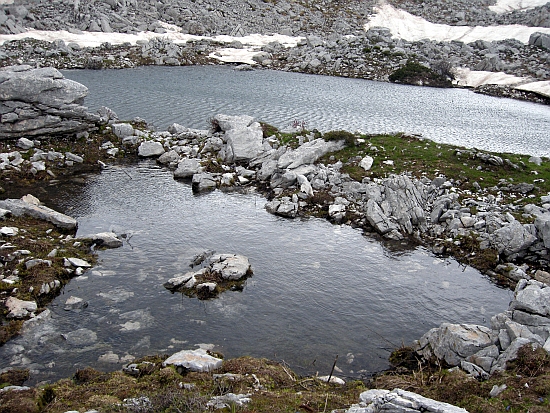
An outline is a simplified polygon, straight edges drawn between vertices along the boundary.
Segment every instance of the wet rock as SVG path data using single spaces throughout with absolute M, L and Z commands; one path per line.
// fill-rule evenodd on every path
M 64 306 L 64 310 L 68 311 L 79 312 L 81 311 L 88 306 L 88 302 L 85 301 L 81 298 L 73 296 L 70 296 L 66 301 Z
M 97 335 L 94 331 L 84 328 L 62 334 L 62 337 L 66 340 L 69 345 L 74 346 L 88 346 L 93 344 L 97 342 Z
M 215 274 L 220 275 L 223 279 L 230 280 L 238 280 L 250 274 L 252 270 L 249 259 L 241 255 L 231 254 L 215 254 L 209 259 L 211 271 Z
M 87 240 L 101 247 L 112 248 L 118 248 L 123 246 L 123 242 L 115 233 L 111 232 L 101 232 L 103 233 L 91 234 L 77 237 L 78 240 Z
M 163 366 L 174 365 L 177 369 L 181 369 L 182 371 L 209 372 L 221 367 L 223 361 L 220 359 L 211 355 L 204 349 L 198 349 L 196 350 L 184 350 L 174 354 L 163 362 Z
M 297 202 L 293 202 L 289 197 L 283 197 L 266 203 L 265 207 L 268 212 L 277 215 L 284 217 L 291 218 L 295 218 L 298 212 L 299 207 Z
M 91 268 L 92 265 L 86 261 L 82 259 L 74 257 L 64 259 L 66 260 L 65 264 L 66 266 L 70 266 L 84 268 Z
M 217 188 L 218 184 L 218 176 L 210 173 L 198 173 L 193 175 L 192 180 L 192 188 L 193 192 L 198 193 L 213 190 Z

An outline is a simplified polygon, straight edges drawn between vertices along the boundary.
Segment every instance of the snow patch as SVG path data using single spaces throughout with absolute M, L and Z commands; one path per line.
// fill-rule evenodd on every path
M 369 22 L 364 25 L 365 30 L 375 27 L 385 27 L 389 29 L 394 37 L 410 41 L 419 41 L 425 39 L 448 42 L 453 41 L 461 41 L 465 43 L 470 43 L 478 40 L 495 41 L 513 38 L 527 44 L 529 40 L 530 35 L 535 32 L 550 33 L 550 28 L 532 27 L 517 25 L 489 26 L 487 27 L 477 26 L 473 27 L 465 26 L 452 26 L 432 23 L 420 17 L 412 15 L 406 11 L 397 9 L 390 5 L 386 4 L 375 7 L 376 14 L 370 17 Z
M 466 68 L 455 68 L 455 81 L 457 85 L 465 87 L 470 87 L 474 88 L 483 85 L 487 84 L 505 86 L 509 86 L 519 90 L 534 92 L 544 96 L 550 97 L 550 81 L 532 81 L 532 79 L 524 77 L 519 77 L 501 72 L 473 71 Z
M 9 35 L 0 35 L 0 44 L 13 40 L 21 40 L 27 38 L 52 42 L 58 39 L 64 40 L 67 43 L 75 43 L 83 47 L 97 47 L 106 42 L 116 45 L 127 43 L 134 45 L 139 41 L 148 40 L 159 37 L 168 39 L 177 44 L 183 44 L 191 40 L 197 41 L 204 39 L 216 41 L 223 43 L 230 43 L 235 40 L 240 41 L 243 45 L 260 47 L 269 43 L 277 41 L 286 47 L 295 47 L 302 37 L 295 37 L 275 34 L 269 35 L 254 34 L 242 37 L 238 37 L 223 35 L 210 37 L 185 34 L 175 30 L 162 34 L 148 31 L 134 34 L 120 33 L 87 32 L 73 33 L 64 30 L 56 31 L 27 30 L 27 32 Z M 166 24 L 164 28 L 167 30 L 179 27 Z
M 515 10 L 527 10 L 542 6 L 549 2 L 547 0 L 497 0 L 497 3 L 494 5 L 489 7 L 490 10 L 498 14 L 501 14 L 511 12 Z

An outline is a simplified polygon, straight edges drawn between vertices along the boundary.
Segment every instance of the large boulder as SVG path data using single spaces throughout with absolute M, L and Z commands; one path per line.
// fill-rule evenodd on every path
M 217 125 L 221 131 L 225 132 L 223 138 L 224 144 L 219 153 L 221 158 L 226 162 L 247 162 L 263 153 L 264 152 L 263 141 L 263 131 L 260 123 L 254 121 L 254 118 L 247 116 L 231 116 L 218 114 L 213 119 L 213 123 Z
M 29 66 L 8 66 L 0 69 L 0 139 L 7 139 L 23 137 L 77 133 L 92 128 L 99 120 L 99 116 L 87 112 L 87 108 L 82 105 L 88 90 L 85 86 L 74 81 L 66 79 L 58 70 L 50 67 L 34 69 Z
M 510 305 L 510 310 L 521 310 L 528 313 L 545 317 L 550 317 L 550 286 L 534 280 L 521 280 L 516 287 L 514 299 Z
M 452 366 L 457 366 L 468 357 L 477 353 L 482 349 L 496 344 L 497 336 L 492 330 L 486 327 L 477 325 L 443 323 L 440 327 L 431 329 L 419 340 L 415 342 L 415 350 L 427 360 L 434 356 Z
M 521 251 L 532 245 L 537 239 L 528 229 L 527 227 L 516 220 L 514 220 L 509 224 L 497 230 L 492 234 L 491 241 L 492 245 L 497 249 L 499 253 L 502 253 L 507 256 Z
M 201 166 L 200 162 L 196 159 L 189 158 L 185 158 L 178 163 L 177 168 L 174 172 L 174 178 L 181 179 L 190 178 L 194 176 L 192 175 L 198 174 L 201 170 Z

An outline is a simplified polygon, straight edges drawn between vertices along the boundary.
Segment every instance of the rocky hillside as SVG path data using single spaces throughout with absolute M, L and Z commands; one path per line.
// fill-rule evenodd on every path
M 149 30 L 162 30 L 158 20 L 180 27 L 185 33 L 201 35 L 265 33 L 278 33 L 299 35 L 339 33 L 354 34 L 361 30 L 377 1 L 373 0 L 360 1 L 346 0 L 339 1 L 317 0 L 306 1 L 290 0 L 286 1 L 266 0 L 165 0 L 161 1 L 143 0 L 4 0 L 3 14 L 0 10 L 0 32 L 5 34 L 18 33 L 27 28 L 43 30 L 74 30 L 128 33 Z M 495 6 L 495 0 L 455 0 L 451 2 L 443 2 L 435 0 L 415 1 L 391 0 L 389 3 L 414 15 L 420 16 L 431 22 L 462 26 L 516 24 L 537 27 L 550 27 L 550 3 L 527 10 L 517 10 L 502 14 L 502 7 Z

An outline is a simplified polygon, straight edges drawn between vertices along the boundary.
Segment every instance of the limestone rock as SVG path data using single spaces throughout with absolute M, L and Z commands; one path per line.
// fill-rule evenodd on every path
M 248 275 L 251 271 L 251 266 L 248 258 L 241 255 L 225 254 L 215 254 L 210 259 L 212 273 L 221 275 L 222 279 L 233 280 L 238 280 Z
M 425 358 L 428 359 L 433 356 L 446 361 L 449 365 L 456 366 L 464 359 L 475 354 L 483 348 L 491 346 L 495 344 L 498 336 L 491 330 L 483 326 L 463 324 L 455 324 L 443 323 L 440 327 L 432 329 L 423 336 L 420 340 L 415 343 L 416 351 Z
M 70 230 L 77 228 L 77 221 L 71 217 L 67 216 L 47 207 L 33 203 L 26 202 L 22 199 L 7 199 L 0 202 L 0 208 L 8 210 L 15 216 L 21 216 L 26 215 L 53 223 L 57 227 Z
M 177 368 L 180 367 L 187 370 L 198 372 L 209 372 L 222 366 L 222 360 L 207 353 L 207 351 L 203 349 L 198 349 L 196 350 L 184 350 L 174 354 L 163 362 L 163 366 L 173 365 Z
M 343 148 L 345 145 L 344 141 L 331 141 L 327 142 L 322 139 L 315 139 L 315 140 L 307 142 L 300 146 L 294 150 L 289 150 L 280 157 L 277 164 L 277 168 L 284 169 L 286 168 L 291 169 L 297 168 L 302 165 L 311 164 L 318 160 L 321 157 L 330 152 L 337 151 Z
M 405 413 L 423 412 L 440 413 L 468 413 L 465 409 L 457 407 L 447 403 L 433 400 L 412 392 L 397 388 L 391 391 L 389 390 L 371 389 L 360 394 L 360 403 L 351 407 L 345 413 L 368 413 L 382 411 L 386 412 Z
M 366 156 L 360 161 L 359 166 L 362 168 L 366 171 L 370 170 L 374 162 L 374 159 L 370 156 Z
M 538 315 L 545 317 L 550 317 L 550 287 L 543 283 L 533 280 L 528 281 L 523 280 L 518 283 L 515 292 L 515 297 L 510 306 L 510 310 L 522 310 L 528 313 Z
M 198 173 L 193 175 L 192 182 L 192 188 L 193 192 L 198 193 L 205 191 L 213 190 L 217 188 L 218 182 L 218 178 L 216 175 L 209 173 Z
M 492 235 L 491 241 L 494 247 L 502 254 L 509 255 L 516 253 L 529 247 L 536 241 L 536 237 L 529 232 L 526 227 L 519 222 L 515 220 L 513 222 L 495 231 Z
M 117 248 L 122 246 L 123 244 L 122 240 L 113 232 L 101 232 L 103 233 L 91 234 L 77 237 L 77 239 L 88 240 L 92 242 L 97 244 L 97 245 L 109 248 Z
M 181 160 L 178 164 L 177 168 L 174 172 L 174 178 L 178 178 L 181 179 L 193 177 L 193 175 L 198 174 L 201 170 L 201 164 L 197 159 L 186 158 Z
M 165 150 L 163 146 L 160 142 L 152 141 L 146 141 L 142 142 L 138 149 L 138 155 L 141 157 L 157 157 L 163 154 Z
M 263 131 L 261 125 L 249 116 L 238 116 L 216 115 L 213 120 L 225 134 L 222 138 L 225 144 L 220 151 L 220 157 L 227 162 L 247 162 L 258 156 L 264 152 L 263 141 Z
M 35 301 L 26 301 L 18 299 L 14 297 L 8 297 L 5 302 L 4 306 L 5 305 L 8 311 L 7 318 L 14 318 L 19 319 L 34 315 L 34 313 L 37 309 L 37 305 Z
M 59 71 L 50 67 L 34 69 L 29 66 L 10 66 L 0 69 L 0 105 L 1 109 L 0 139 L 46 135 L 67 134 L 85 131 L 94 126 L 99 120 L 99 116 L 88 113 L 86 107 L 82 106 L 83 100 L 89 90 L 84 86 L 71 80 L 65 79 Z

